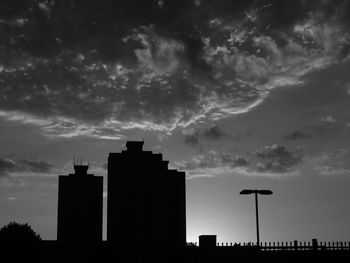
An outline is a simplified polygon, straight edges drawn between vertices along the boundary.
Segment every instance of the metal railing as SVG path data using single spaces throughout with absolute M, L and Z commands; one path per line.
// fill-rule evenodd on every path
M 307 251 L 316 250 L 350 250 L 350 242 L 319 242 L 315 239 L 313 239 L 312 242 L 302 242 L 298 241 L 288 242 L 261 242 L 258 250 L 265 251 L 300 251 L 309 250 Z M 222 247 L 243 248 L 241 249 L 250 248 L 258 248 L 254 242 L 232 243 L 234 242 L 218 242 L 215 247 Z M 198 246 L 198 242 L 191 242 L 186 244 L 188 246 Z

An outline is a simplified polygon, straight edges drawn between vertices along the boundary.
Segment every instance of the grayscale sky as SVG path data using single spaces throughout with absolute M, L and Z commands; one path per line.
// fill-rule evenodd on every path
M 259 1 L 209 0 L 78 0 L 74 1 L 44 0 L 0 0 L 0 227 L 11 221 L 27 222 L 45 239 L 56 239 L 58 175 L 72 172 L 72 155 L 81 156 L 90 161 L 90 172 L 106 177 L 106 164 L 108 153 L 124 150 L 126 140 L 145 140 L 144 149 L 163 153 L 163 158 L 170 161 L 170 167 L 185 171 L 187 176 L 187 241 L 197 241 L 200 234 L 216 234 L 220 242 L 255 241 L 255 213 L 253 196 L 239 196 L 240 189 L 271 189 L 275 194 L 260 197 L 261 241 L 310 241 L 313 237 L 323 241 L 350 241 L 350 0 L 263 0 Z

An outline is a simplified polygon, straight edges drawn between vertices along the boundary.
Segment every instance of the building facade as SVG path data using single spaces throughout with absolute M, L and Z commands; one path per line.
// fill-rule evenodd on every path
M 107 239 L 110 243 L 122 246 L 184 246 L 186 243 L 186 203 L 185 180 L 185 173 L 168 169 L 168 161 L 162 160 L 162 154 L 155 154 L 150 151 L 143 151 L 143 141 L 128 141 L 126 145 L 127 149 L 119 153 L 110 153 L 108 159 L 108 182 Z
M 103 177 L 87 173 L 88 165 L 74 165 L 75 173 L 67 176 L 63 175 L 59 176 L 58 205 L 57 238 L 57 240 L 61 242 L 78 244 L 85 243 L 92 243 L 102 241 L 102 227 L 103 205 Z

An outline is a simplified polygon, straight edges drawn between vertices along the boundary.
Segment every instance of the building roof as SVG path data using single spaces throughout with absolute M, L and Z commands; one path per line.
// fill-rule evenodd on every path
M 126 146 L 128 151 L 142 151 L 143 147 L 144 141 L 127 141 Z

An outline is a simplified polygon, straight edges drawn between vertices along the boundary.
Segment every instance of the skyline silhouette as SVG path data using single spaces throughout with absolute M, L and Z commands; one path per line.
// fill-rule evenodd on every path
M 0 229 L 0 245 L 5 248 L 4 256 L 12 256 L 12 260 L 32 260 L 36 259 L 57 261 L 78 259 L 83 260 L 110 260 L 140 262 L 190 262 L 194 263 L 215 262 L 231 262 L 235 260 L 250 262 L 263 261 L 294 262 L 300 260 L 345 260 L 350 258 L 350 242 L 319 242 L 315 237 L 311 242 L 277 242 L 269 243 L 259 242 L 239 243 L 217 243 L 217 235 L 200 235 L 198 244 L 186 243 L 186 190 L 185 173 L 168 169 L 168 161 L 164 161 L 161 154 L 143 150 L 144 141 L 126 141 L 126 149 L 118 153 L 112 152 L 108 157 L 107 241 L 102 241 L 103 177 L 87 173 L 89 165 L 82 162 L 73 164 L 75 174 L 59 175 L 58 200 L 57 240 L 53 241 L 41 240 L 40 235 L 36 234 L 28 224 L 10 223 Z M 241 194 L 254 194 L 256 203 L 258 194 L 272 194 L 271 190 L 254 190 L 244 189 Z
M 164 161 L 161 154 L 143 150 L 144 141 L 126 141 L 126 149 L 119 153 L 111 152 L 108 156 L 107 169 L 108 173 L 107 212 L 107 242 L 115 248 L 165 248 L 191 246 L 197 246 L 197 242 L 186 242 L 186 191 L 185 172 L 167 168 L 169 161 Z M 86 244 L 94 245 L 102 243 L 103 187 L 103 177 L 88 173 L 89 163 L 81 160 L 76 163 L 74 158 L 73 166 L 75 174 L 59 175 L 58 200 L 57 241 L 63 244 L 79 246 Z M 312 239 L 312 244 L 304 242 L 299 245 L 297 239 L 293 243 L 283 242 L 274 244 L 259 241 L 257 194 L 270 195 L 274 192 L 270 190 L 253 190 L 245 189 L 240 192 L 241 195 L 255 194 L 257 242 L 243 243 L 243 246 L 255 246 L 260 250 L 299 249 L 316 249 L 320 248 L 337 250 L 350 249 L 350 242 L 331 242 L 318 243 L 317 239 Z M 212 248 L 221 245 L 217 241 L 217 235 L 199 235 L 198 240 L 198 247 Z M 40 236 L 35 233 L 28 224 L 20 224 L 13 222 L 2 228 L 5 232 L 15 228 L 14 237 L 21 226 L 28 229 L 41 240 Z M 235 246 L 241 243 L 222 242 L 221 246 Z M 6 233 L 0 241 L 6 241 Z
M 143 151 L 144 141 L 126 141 L 126 149 L 118 153 L 109 153 L 107 165 L 108 172 L 107 213 L 107 242 L 117 248 L 183 247 L 187 245 L 197 245 L 197 242 L 186 242 L 186 190 L 185 173 L 172 169 L 168 169 L 168 161 L 163 160 L 161 153 L 154 154 L 150 151 Z M 102 219 L 103 177 L 87 173 L 90 165 L 81 161 L 77 164 L 74 157 L 73 165 L 75 173 L 67 175 L 59 175 L 58 201 L 57 240 L 64 244 L 80 245 L 85 244 L 97 244 L 102 242 Z M 256 210 L 256 220 L 257 242 L 244 243 L 243 246 L 255 246 L 259 247 L 265 245 L 260 249 L 276 249 L 274 244 L 259 241 L 257 194 L 272 195 L 272 190 L 252 190 L 244 189 L 239 194 L 255 194 Z M 203 234 L 198 236 L 198 246 L 203 247 L 215 247 L 221 245 L 217 240 L 217 235 L 207 235 Z M 347 243 L 332 244 L 324 242 L 323 248 L 346 249 Z M 312 245 L 301 242 L 299 248 L 317 247 L 317 239 L 312 239 Z M 281 247 L 287 249 L 293 246 L 282 242 Z M 232 242 L 222 242 L 221 246 L 232 246 Z M 295 239 L 293 248 L 299 247 Z M 277 251 L 279 248 L 279 242 L 277 242 Z
M 108 154 L 124 150 L 126 140 L 139 141 L 144 140 L 143 151 L 161 152 L 164 160 L 169 160 L 168 168 L 186 172 L 186 242 L 197 242 L 200 235 L 216 235 L 218 243 L 249 243 L 256 239 L 254 206 L 251 199 L 240 196 L 241 189 L 272 189 L 274 195 L 259 202 L 260 242 L 293 242 L 297 240 L 308 242 L 315 238 L 320 242 L 348 242 L 350 235 L 350 139 L 350 0 L 317 1 L 313 0 L 148 0 L 71 0 L 67 2 L 50 0 L 0 0 L 0 227 L 10 222 L 27 223 L 45 240 L 57 240 L 59 176 L 74 173 L 71 161 L 72 155 L 83 156 L 90 160 L 88 173 L 103 177 L 102 218 L 102 239 L 107 240 Z
M 102 221 L 103 211 L 103 177 L 99 176 L 95 176 L 92 174 L 88 174 L 88 164 L 73 164 L 75 173 L 67 176 L 63 175 L 59 175 L 58 190 L 58 196 L 57 231 L 57 240 L 64 243 L 83 243 L 99 242 L 102 241 Z
M 127 150 L 120 153 L 109 153 L 108 160 L 107 227 L 107 241 L 118 246 L 144 247 L 153 246 L 157 247 L 162 246 L 169 247 L 184 246 L 186 243 L 186 202 L 185 179 L 185 172 L 179 172 L 176 170 L 169 170 L 168 165 L 169 161 L 163 161 L 161 153 L 155 154 L 150 151 L 143 151 L 143 141 L 127 141 L 126 146 Z

